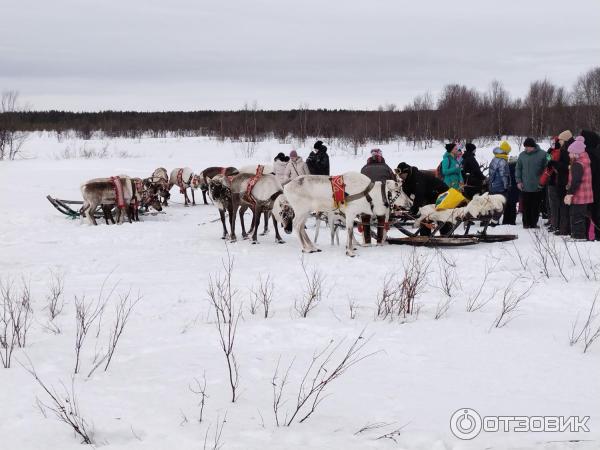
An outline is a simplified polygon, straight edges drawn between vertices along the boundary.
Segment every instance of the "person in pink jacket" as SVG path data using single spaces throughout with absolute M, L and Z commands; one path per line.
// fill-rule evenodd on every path
M 308 167 L 301 157 L 297 154 L 296 150 L 290 151 L 290 160 L 287 165 L 285 170 L 284 177 L 284 184 L 302 175 L 309 175 L 310 173 Z

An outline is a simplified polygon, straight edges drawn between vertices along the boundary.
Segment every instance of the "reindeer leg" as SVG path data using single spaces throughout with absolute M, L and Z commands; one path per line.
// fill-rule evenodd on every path
M 268 211 L 266 210 L 263 211 L 264 217 L 264 229 L 262 233 L 261 232 L 261 236 L 267 235 L 269 230 L 268 227 Z
M 236 242 L 237 238 L 235 232 L 235 222 L 236 218 L 237 210 L 239 207 L 239 205 L 237 201 L 233 199 L 231 199 L 228 205 L 229 209 L 230 229 L 230 241 L 232 242 Z
M 205 205 L 208 205 L 206 191 L 203 190 L 202 193 L 203 197 L 203 201 Z
M 192 197 L 192 205 L 194 206 L 196 205 L 195 200 L 195 192 L 194 194 L 195 189 L 192 187 L 190 187 L 190 189 Z
M 286 242 L 282 239 L 282 238 L 279 232 L 278 225 L 274 215 L 271 213 L 272 220 L 274 229 L 275 229 L 276 238 L 276 242 L 282 244 Z
M 248 233 L 254 231 L 253 230 L 253 228 L 255 219 L 253 216 L 252 222 L 251 229 L 247 232 L 245 228 L 244 214 L 248 208 L 247 206 L 243 205 L 240 208 L 239 213 L 242 231 L 242 235 L 243 239 L 247 239 L 248 237 Z
M 314 241 L 315 245 L 317 243 L 320 230 L 320 226 L 321 220 L 319 212 L 317 212 L 315 218 L 315 228 Z
M 259 227 L 262 213 L 262 207 L 257 204 L 259 203 L 257 203 L 254 208 L 254 213 L 252 238 L 251 243 L 253 244 L 257 244 L 257 231 Z
M 220 218 L 222 223 L 223 228 L 223 232 L 222 239 L 228 239 L 229 236 L 227 230 L 225 218 L 225 210 L 223 209 L 219 209 Z
M 356 249 L 354 248 L 353 241 L 354 236 L 353 233 L 354 222 L 352 214 L 347 214 L 346 217 L 347 239 L 346 250 L 346 255 L 352 257 L 356 257 L 355 251 Z

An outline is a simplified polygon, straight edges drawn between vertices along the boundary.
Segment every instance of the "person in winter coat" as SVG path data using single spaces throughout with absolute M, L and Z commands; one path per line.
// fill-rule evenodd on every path
M 527 137 L 523 144 L 525 151 L 520 154 L 517 161 L 515 176 L 518 187 L 521 193 L 523 216 L 523 227 L 527 229 L 530 228 L 538 228 L 537 224 L 539 219 L 541 202 L 543 198 L 543 192 L 539 184 L 540 177 L 546 166 L 546 153 L 538 145 L 533 138 Z
M 391 168 L 386 164 L 380 149 L 371 149 L 371 155 L 368 159 L 366 165 L 361 169 L 361 173 L 369 177 L 374 182 L 381 182 L 384 188 L 386 180 L 396 180 L 395 175 Z M 363 236 L 365 245 L 371 245 L 371 233 L 370 229 L 371 215 L 362 214 L 361 219 L 363 232 Z M 378 246 L 382 244 L 384 236 L 385 220 L 385 216 L 377 216 L 377 233 L 376 238 Z
M 310 172 L 305 162 L 298 155 L 294 149 L 290 154 L 289 161 L 287 164 L 284 174 L 284 184 L 302 175 L 309 175 Z
M 330 175 L 329 157 L 327 153 L 327 148 L 322 141 L 318 140 L 314 145 L 314 150 L 310 154 L 306 161 L 306 163 L 311 174 L 316 175 Z
M 592 187 L 592 180 L 591 165 L 589 156 L 586 152 L 585 138 L 579 135 L 568 148 L 571 160 L 566 195 L 563 201 L 568 205 L 570 205 L 571 237 L 577 240 L 587 240 L 587 215 L 588 206 L 594 202 L 594 197 Z
M 285 153 L 280 152 L 274 159 L 273 167 L 274 173 L 278 181 L 282 184 L 286 181 L 285 172 L 288 162 L 291 159 L 283 154 Z
M 560 148 L 561 146 L 557 136 L 553 141 L 551 146 L 548 150 L 546 174 L 547 174 L 547 178 L 546 191 L 548 203 L 550 226 L 548 230 L 551 232 L 558 232 L 560 229 L 560 225 L 561 213 L 560 215 L 561 202 L 558 197 L 557 186 L 557 170 L 555 166 L 560 160 Z
M 440 172 L 443 178 L 443 180 L 450 188 L 454 188 L 458 190 L 462 190 L 463 180 L 460 164 L 458 162 L 456 158 L 459 150 L 456 143 L 445 144 L 446 152 L 443 157 L 440 167 Z
M 511 184 L 510 170 L 508 162 L 508 157 L 511 150 L 510 144 L 506 141 L 502 141 L 498 147 L 493 150 L 494 157 L 489 165 L 488 190 L 490 194 L 500 194 L 504 196 L 507 201 L 505 205 L 505 220 L 506 217 L 507 212 L 510 220 L 510 214 L 508 198 L 508 194 Z M 512 205 L 513 210 L 516 205 Z
M 581 130 L 581 136 L 585 137 L 586 152 L 590 159 L 590 163 L 592 179 L 592 188 L 594 199 L 594 201 L 590 208 L 590 215 L 592 224 L 591 229 L 594 237 L 596 241 L 600 241 L 600 136 L 595 132 L 587 130 Z
M 570 235 L 570 229 L 569 206 L 564 203 L 564 198 L 566 194 L 566 187 L 568 180 L 570 160 L 568 148 L 574 141 L 573 135 L 570 130 L 565 130 L 558 135 L 560 146 L 560 153 L 558 161 L 550 163 L 550 167 L 556 170 L 556 189 L 557 199 L 560 205 L 559 218 L 559 229 L 554 233 L 558 235 Z
M 433 175 L 425 172 L 420 171 L 417 167 L 411 166 L 402 161 L 396 168 L 396 172 L 402 180 L 402 188 L 406 195 L 412 199 L 412 205 L 409 212 L 412 216 L 417 216 L 419 209 L 423 206 L 435 203 L 438 196 L 448 190 L 448 186 L 440 179 Z
M 517 205 L 520 201 L 520 192 L 515 181 L 516 177 L 516 172 L 517 158 L 513 157 L 509 157 L 508 161 L 508 165 L 510 176 L 510 186 L 508 191 L 507 200 L 504 211 L 502 225 L 516 225 Z
M 482 172 L 480 166 L 475 157 L 476 146 L 471 143 L 467 143 L 462 161 L 462 174 L 464 181 L 464 194 L 467 199 L 472 199 L 474 195 L 481 194 L 484 181 L 485 181 L 485 177 Z

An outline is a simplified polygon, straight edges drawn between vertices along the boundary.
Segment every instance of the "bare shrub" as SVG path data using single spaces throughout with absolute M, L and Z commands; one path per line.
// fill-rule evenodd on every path
M 550 261 L 558 270 L 562 278 L 567 282 L 569 281 L 564 270 L 564 251 L 557 245 L 557 241 L 554 236 L 549 233 L 543 226 L 542 229 L 537 230 L 532 233 L 536 259 L 538 260 L 538 264 L 544 275 L 548 278 L 550 277 L 549 266 Z
M 440 290 L 446 297 L 452 297 L 455 290 L 460 288 L 460 281 L 456 269 L 457 265 L 455 260 L 449 256 L 445 255 L 443 251 L 438 249 L 436 253 L 438 257 L 438 280 L 439 284 L 434 286 Z
M 482 308 L 493 299 L 493 294 L 486 299 L 482 299 L 482 294 L 483 290 L 487 283 L 489 276 L 495 268 L 497 264 L 497 262 L 491 266 L 486 263 L 484 274 L 480 284 L 476 290 L 467 296 L 466 307 L 466 312 L 473 312 L 478 310 Z
M 438 320 L 445 316 L 446 314 L 450 308 L 454 300 L 452 297 L 445 297 L 444 299 L 437 303 L 436 310 L 434 318 L 436 320 Z
M 572 346 L 579 342 L 582 338 L 584 343 L 584 354 L 600 335 L 600 322 L 595 323 L 600 313 L 596 310 L 596 306 L 600 291 L 598 291 L 595 296 L 589 310 L 585 321 L 579 330 L 577 331 L 578 317 L 572 325 L 570 336 L 570 345 Z
M 212 427 L 209 425 L 206 431 L 204 441 L 203 450 L 218 450 L 222 448 L 224 444 L 222 441 L 222 435 L 224 426 L 227 420 L 227 413 L 226 411 L 222 419 L 217 415 L 216 423 L 214 428 L 214 432 L 211 439 L 209 437 L 210 431 Z
M 197 378 L 193 378 L 195 383 L 196 384 L 188 386 L 190 391 L 195 394 L 199 397 L 198 405 L 199 409 L 199 413 L 198 422 L 202 424 L 203 416 L 206 400 L 209 397 L 206 393 L 206 389 L 207 383 L 206 378 L 206 374 L 204 371 L 203 376 L 202 384 Z
M 348 300 L 349 315 L 350 319 L 354 320 L 356 318 L 358 310 L 360 307 L 356 299 L 350 298 Z
M 294 308 L 300 317 L 306 318 L 310 312 L 320 304 L 324 293 L 325 283 L 325 276 L 322 271 L 316 268 L 307 268 L 303 257 L 301 263 L 302 270 L 305 278 L 305 282 L 301 299 L 296 298 L 294 302 Z
M 500 328 L 505 326 L 516 317 L 515 314 L 518 310 L 523 300 L 528 297 L 535 283 L 533 282 L 521 292 L 516 292 L 514 286 L 518 278 L 510 282 L 506 287 L 502 293 L 502 302 L 500 311 L 492 324 L 492 328 Z
M 523 256 L 516 245 L 515 244 L 513 240 L 511 243 L 518 259 L 521 267 L 524 271 L 528 270 L 528 258 L 524 258 Z
M 15 113 L 24 110 L 18 103 L 19 92 L 15 91 L 4 91 L 0 96 L 0 115 L 6 113 L 3 121 L 3 125 L 0 129 L 0 160 L 8 159 L 13 160 L 20 154 L 23 146 L 29 135 L 28 133 L 17 129 L 12 122 L 16 121 L 14 117 L 16 117 Z
M 250 312 L 254 315 L 257 311 L 258 306 L 261 306 L 263 311 L 263 316 L 265 319 L 269 317 L 271 304 L 273 299 L 274 289 L 274 284 L 269 275 L 268 274 L 264 281 L 260 275 L 259 277 L 258 286 L 253 290 L 251 290 L 251 295 Z
M 226 360 L 228 372 L 228 377 L 232 393 L 232 402 L 236 401 L 237 390 L 239 383 L 239 369 L 234 352 L 234 346 L 236 337 L 238 322 L 241 315 L 241 310 L 235 305 L 235 301 L 238 291 L 232 287 L 232 282 L 234 262 L 227 250 L 227 260 L 222 261 L 224 271 L 223 275 L 210 276 L 209 281 L 208 291 L 209 300 L 214 309 L 216 317 L 216 324 L 219 335 L 220 345 Z
M 404 315 L 412 313 L 415 305 L 415 300 L 419 297 L 423 290 L 427 276 L 427 272 L 430 262 L 421 257 L 414 248 L 409 258 L 403 261 L 404 269 L 404 276 L 401 281 L 400 290 L 400 298 L 402 306 L 402 311 Z
M 104 371 L 107 371 L 114 355 L 118 343 L 120 338 L 123 333 L 132 311 L 135 306 L 141 299 L 139 292 L 136 298 L 131 298 L 131 291 L 121 297 L 115 308 L 115 316 L 114 323 L 110 330 L 106 353 L 97 360 L 87 376 L 89 378 L 95 371 L 99 367 L 104 363 Z
M 96 301 L 86 301 L 85 295 L 81 296 L 82 297 L 75 296 L 76 331 L 75 342 L 75 359 L 74 374 L 79 373 L 80 367 L 81 352 L 85 341 L 92 326 L 103 314 L 109 297 L 105 299 L 100 295 Z
M 283 375 L 279 375 L 279 360 L 272 379 L 273 393 L 273 409 L 276 424 L 289 426 L 295 423 L 303 423 L 315 412 L 318 406 L 326 397 L 324 393 L 331 383 L 340 377 L 351 367 L 378 352 L 366 353 L 362 351 L 371 339 L 363 337 L 364 329 L 345 351 L 341 352 L 341 357 L 337 357 L 344 339 L 335 345 L 332 339 L 327 346 L 321 350 L 314 353 L 312 359 L 301 380 L 295 398 L 295 404 L 285 414 L 281 409 L 285 402 L 282 400 L 288 381 L 289 373 L 294 363 L 293 359 Z
M 13 354 L 15 348 L 22 348 L 26 346 L 27 340 L 27 334 L 30 327 L 33 313 L 31 305 L 31 297 L 29 285 L 23 279 L 21 290 L 16 290 L 12 281 L 9 280 L 5 281 L 0 280 L 0 295 L 2 304 L 0 314 L 0 360 L 4 368 L 10 368 Z
M 70 389 L 66 387 L 64 383 L 60 383 L 62 390 L 58 391 L 52 386 L 45 383 L 38 375 L 30 361 L 29 368 L 21 364 L 26 371 L 31 374 L 46 394 L 50 404 L 43 403 L 38 397 L 37 403 L 45 417 L 49 411 L 54 414 L 57 419 L 65 424 L 77 435 L 82 439 L 82 443 L 87 444 L 94 444 L 92 431 L 89 428 L 89 423 L 82 415 L 75 389 L 75 378 L 72 376 Z
M 51 321 L 55 319 L 62 311 L 64 307 L 64 276 L 58 272 L 51 271 L 50 274 L 51 278 L 48 287 L 49 292 L 46 296 L 48 313 Z
M 415 305 L 415 301 L 423 291 L 427 277 L 427 272 L 430 261 L 419 257 L 418 253 L 413 250 L 410 257 L 403 262 L 404 268 L 404 272 L 401 279 L 394 274 L 386 274 L 383 281 L 383 289 L 377 294 L 376 309 L 376 314 L 377 318 L 384 319 L 388 318 L 392 320 L 397 317 L 401 317 L 406 318 L 406 314 L 412 314 L 420 309 Z

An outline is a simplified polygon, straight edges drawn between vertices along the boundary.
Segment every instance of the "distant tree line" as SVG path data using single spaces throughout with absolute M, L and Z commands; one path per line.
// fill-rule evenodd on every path
M 394 103 L 381 106 L 376 110 L 343 110 L 309 109 L 306 105 L 290 110 L 260 110 L 255 104 L 236 111 L 193 111 L 145 112 L 123 111 L 81 112 L 55 111 L 28 111 L 6 108 L 0 110 L 0 136 L 7 133 L 46 130 L 58 133 L 75 132 L 78 137 L 88 139 L 99 134 L 109 137 L 176 136 L 210 136 L 224 139 L 259 141 L 269 137 L 280 139 L 318 137 L 326 139 L 343 139 L 357 146 L 364 144 L 368 141 L 387 142 L 400 138 L 413 142 L 415 146 L 428 147 L 436 140 L 496 138 L 507 135 L 540 137 L 549 136 L 568 128 L 575 131 L 583 128 L 600 129 L 600 66 L 580 76 L 570 91 L 545 79 L 532 82 L 525 98 L 513 98 L 500 81 L 494 79 L 485 93 L 459 84 L 446 85 L 436 100 L 428 93 L 418 96 L 401 110 Z

